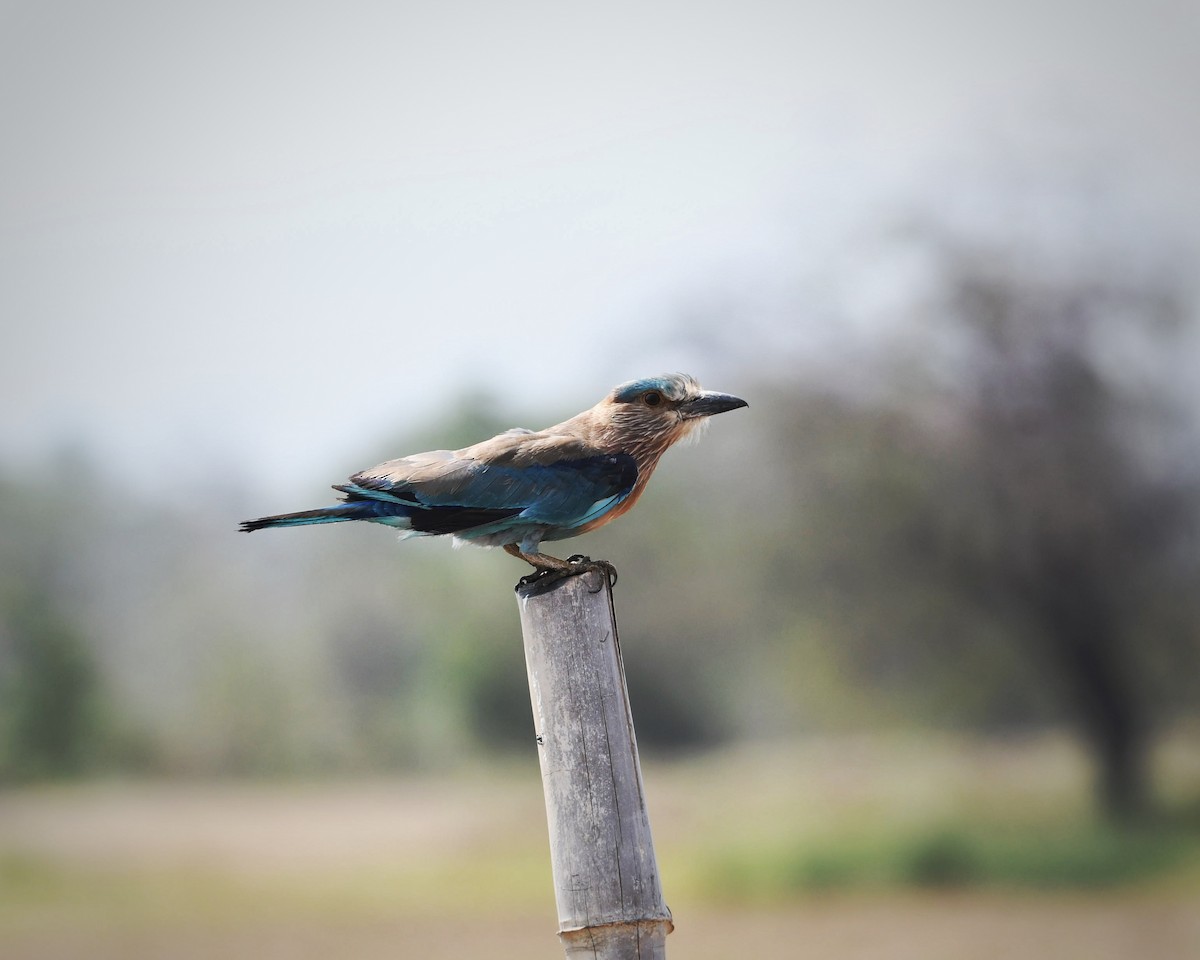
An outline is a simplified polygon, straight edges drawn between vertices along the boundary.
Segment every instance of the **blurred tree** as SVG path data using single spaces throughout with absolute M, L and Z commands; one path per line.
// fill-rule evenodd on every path
M 56 614 L 46 597 L 35 594 L 6 600 L 0 622 L 0 688 L 3 692 L 0 714 L 0 770 L 5 778 L 22 780 L 75 775 L 86 770 L 98 739 L 99 689 L 97 673 L 85 644 L 74 630 Z
M 942 240 L 937 245 L 943 315 L 958 358 L 945 400 L 955 412 L 937 463 L 933 521 L 948 583 L 994 614 L 1020 624 L 1013 634 L 1027 638 L 1097 759 L 1099 796 L 1106 813 L 1121 820 L 1143 815 L 1149 806 L 1147 755 L 1152 727 L 1171 700 L 1150 672 L 1155 661 L 1166 661 L 1185 673 L 1195 668 L 1196 498 L 1194 465 L 1171 455 L 1183 433 L 1168 398 L 1171 384 L 1156 376 L 1139 381 L 1129 373 L 1143 365 L 1159 372 L 1187 322 L 1185 299 L 1176 278 L 1160 271 L 1142 275 L 1127 262 L 1088 264 L 1084 261 L 1018 259 L 1015 251 Z
M 895 248 L 906 281 L 889 302 L 909 316 L 877 324 L 871 344 L 833 364 L 797 368 L 784 381 L 747 388 L 765 441 L 718 473 L 720 489 L 753 489 L 756 475 L 787 483 L 752 498 L 766 525 L 727 496 L 719 510 L 755 549 L 763 614 L 747 615 L 745 635 L 770 631 L 804 654 L 791 667 L 797 700 L 822 705 L 816 724 L 836 725 L 835 714 L 865 725 L 926 720 L 995 728 L 1072 719 L 1095 758 L 1099 804 L 1112 818 L 1136 818 L 1150 807 L 1148 753 L 1156 727 L 1194 709 L 1200 689 L 1200 558 L 1197 535 L 1200 495 L 1193 374 L 1178 359 L 1196 351 L 1196 319 L 1183 272 L 1169 257 L 1153 258 L 1151 237 L 1110 251 L 1091 238 L 985 240 L 924 225 Z M 887 278 L 897 273 L 876 248 L 869 257 Z

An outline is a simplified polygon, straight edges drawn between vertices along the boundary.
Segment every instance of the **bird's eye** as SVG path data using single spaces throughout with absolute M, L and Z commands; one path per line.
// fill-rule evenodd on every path
M 660 405 L 662 403 L 663 397 L 661 393 L 657 391 L 652 390 L 647 392 L 643 396 L 643 400 L 646 405 L 653 407 Z

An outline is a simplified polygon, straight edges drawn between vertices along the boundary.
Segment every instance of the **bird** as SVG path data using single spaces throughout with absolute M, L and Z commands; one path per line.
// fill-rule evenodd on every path
M 665 451 L 680 440 L 697 437 L 714 415 L 749 406 L 743 398 L 702 389 L 694 377 L 679 373 L 636 379 L 617 386 L 592 407 L 560 423 L 538 431 L 516 427 L 463 449 L 427 451 L 388 461 L 352 475 L 347 482 L 332 486 L 343 495 L 336 505 L 243 521 L 239 530 L 249 532 L 270 528 L 353 521 L 382 524 L 401 530 L 401 538 L 443 535 L 478 546 L 499 546 L 535 569 L 523 582 L 549 576 L 556 579 L 610 564 L 577 555 L 565 560 L 542 552 L 541 543 L 583 535 L 623 515 L 636 504 Z

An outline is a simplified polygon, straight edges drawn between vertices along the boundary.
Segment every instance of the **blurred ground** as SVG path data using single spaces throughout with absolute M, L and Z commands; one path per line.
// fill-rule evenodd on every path
M 767 956 L 838 958 L 1190 958 L 1200 950 L 1200 844 L 1195 827 L 1152 838 L 1157 856 L 1144 872 L 1123 873 L 1122 862 L 1147 856 L 1139 844 L 1117 848 L 1114 861 L 1080 829 L 1088 798 L 1086 767 L 1067 739 L 993 743 L 878 738 L 832 740 L 748 748 L 667 765 L 646 763 L 646 780 L 664 884 L 678 924 L 669 942 L 673 956 L 692 958 Z M 0 955 L 16 960 L 86 956 L 98 958 L 287 957 L 557 958 L 543 806 L 536 766 L 524 764 L 404 781 L 310 784 L 97 784 L 23 789 L 0 794 Z M 1057 873 L 1043 856 L 1029 868 L 1030 844 L 1010 843 L 1004 859 L 946 860 L 944 844 L 921 848 L 922 838 L 947 836 L 1028 837 L 1079 837 L 1079 844 L 1048 843 L 1053 855 L 1076 861 Z M 1160 781 L 1189 796 L 1200 778 L 1200 751 L 1179 737 L 1159 755 Z M 912 864 L 942 864 L 942 872 L 912 872 Z M 909 861 L 896 853 L 906 849 L 926 858 Z
M 682 922 L 667 942 L 671 956 L 701 960 L 753 957 L 887 958 L 891 960 L 934 960 L 969 957 L 984 960 L 1051 958 L 1058 960 L 1190 960 L 1200 946 L 1200 923 L 1194 903 L 1125 896 L 1079 899 L 1054 897 L 924 895 L 885 899 L 840 899 L 763 909 L 709 909 Z M 6 941 L 6 956 L 13 958 L 176 958 L 244 957 L 305 959 L 344 956 L 370 960 L 399 957 L 446 958 L 482 957 L 556 960 L 562 957 L 544 914 L 526 913 L 468 918 L 432 913 L 352 922 L 303 917 L 216 928 L 181 925 L 170 929 L 124 929 L 98 937 L 79 931 L 58 931 Z

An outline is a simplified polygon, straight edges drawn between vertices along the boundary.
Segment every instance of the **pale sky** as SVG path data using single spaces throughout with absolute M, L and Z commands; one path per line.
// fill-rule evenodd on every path
M 942 184 L 986 161 L 1072 177 L 1096 175 L 1188 237 L 1200 238 L 1200 3 L 1181 2 L 885 2 L 471 3 L 63 2 L 0 3 L 0 464 L 28 464 L 66 444 L 82 444 L 120 476 L 159 478 L 229 469 L 246 481 L 308 494 L 367 464 L 344 461 L 379 437 L 425 421 L 440 402 L 481 384 L 517 409 L 587 406 L 616 381 L 681 368 L 722 389 L 707 374 L 722 367 L 679 337 L 679 316 L 699 297 L 727 298 L 736 316 L 832 258 L 843 239 L 916 196 L 935 203 Z M 799 304 L 779 342 L 821 334 Z M 772 357 L 778 343 L 749 345 Z

